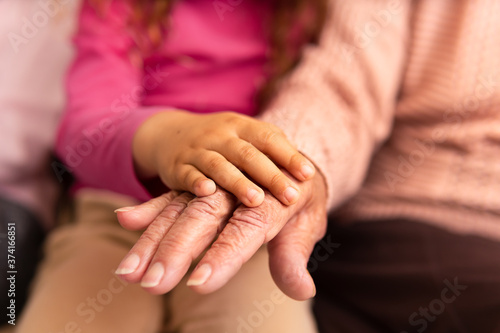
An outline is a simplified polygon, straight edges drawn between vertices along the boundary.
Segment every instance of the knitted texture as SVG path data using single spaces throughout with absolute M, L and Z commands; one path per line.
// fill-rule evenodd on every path
M 478 234 L 500 240 L 500 122 L 498 109 L 500 100 L 499 78 L 500 44 L 499 2 L 493 0 L 477 1 L 428 0 L 419 1 L 331 1 L 331 10 L 320 44 L 306 49 L 302 64 L 284 83 L 281 91 L 270 108 L 261 118 L 279 125 L 317 165 L 326 179 L 328 187 L 328 205 L 331 210 L 338 208 L 338 219 L 344 221 L 386 219 L 401 217 L 419 220 L 456 232 Z

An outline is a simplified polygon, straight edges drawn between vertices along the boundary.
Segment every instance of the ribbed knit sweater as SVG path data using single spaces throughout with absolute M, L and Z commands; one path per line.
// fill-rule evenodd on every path
M 444 0 L 388 1 L 340 0 L 331 2 L 332 8 L 319 45 L 308 48 L 300 65 L 286 81 L 271 108 L 260 117 L 279 125 L 318 166 L 328 182 L 328 205 L 332 210 L 344 205 L 337 213 L 339 222 L 370 221 L 382 219 L 405 218 L 424 222 L 458 233 L 471 233 L 500 240 L 500 90 L 498 86 L 500 70 L 500 2 L 494 0 L 468 1 Z

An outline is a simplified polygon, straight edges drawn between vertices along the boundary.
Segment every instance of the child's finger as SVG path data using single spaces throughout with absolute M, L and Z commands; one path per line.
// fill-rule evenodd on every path
M 299 197 L 299 191 L 296 185 L 264 154 L 258 149 L 246 141 L 239 139 L 235 139 L 227 143 L 224 147 L 220 147 L 221 154 L 225 156 L 229 162 L 233 163 L 237 167 L 243 170 L 257 183 L 268 189 L 273 195 L 285 205 L 289 205 L 295 203 Z
M 166 175 L 162 175 L 162 179 L 166 185 L 177 190 L 184 190 L 192 193 L 199 197 L 207 196 L 213 194 L 216 190 L 216 185 L 213 180 L 208 178 L 193 165 L 186 164 L 179 166 L 177 172 L 172 172 Z
M 237 197 L 243 204 L 249 207 L 255 207 L 261 204 L 264 199 L 264 191 L 247 178 L 238 168 L 228 161 L 225 157 L 214 151 L 207 151 L 206 153 L 194 155 L 191 163 L 197 167 L 201 172 L 211 178 L 220 186 Z
M 314 175 L 315 169 L 314 165 L 294 147 L 286 137 L 282 130 L 277 127 L 270 124 L 265 124 L 263 127 L 261 122 L 258 126 L 252 126 L 252 128 L 245 129 L 242 134 L 242 138 L 249 142 L 262 152 L 270 157 L 271 160 L 276 164 L 284 168 L 300 181 L 311 179 Z

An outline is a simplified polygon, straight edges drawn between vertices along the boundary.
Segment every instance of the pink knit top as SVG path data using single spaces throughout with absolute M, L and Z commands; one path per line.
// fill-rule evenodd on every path
M 500 70 L 500 2 L 493 0 L 478 1 L 430 0 L 409 1 L 399 0 L 330 0 L 331 10 L 319 45 L 306 47 L 301 64 L 284 82 L 272 105 L 258 117 L 280 126 L 302 151 L 314 161 L 328 184 L 328 205 L 330 209 L 338 208 L 339 222 L 368 221 L 391 218 L 409 218 L 432 224 L 454 232 L 476 234 L 500 240 L 500 89 L 498 85 Z M 146 198 L 147 194 L 134 176 L 130 152 L 130 140 L 138 124 L 157 109 L 154 105 L 170 105 L 175 99 L 162 100 L 161 94 L 145 91 L 145 97 L 134 92 L 147 72 L 133 66 L 129 54 L 131 42 L 118 32 L 124 25 L 117 10 L 111 24 L 105 24 L 84 7 L 81 30 L 77 38 L 80 55 L 69 79 L 70 107 L 59 136 L 58 150 L 84 183 Z M 179 3 L 179 12 L 195 14 L 191 3 L 208 6 L 197 18 L 210 25 L 196 26 L 177 43 L 183 44 L 197 38 L 200 43 L 192 43 L 192 48 L 179 48 L 195 69 L 202 67 L 205 57 L 193 51 L 193 47 L 204 44 L 214 50 L 224 49 L 221 56 L 242 48 L 224 48 L 230 42 L 247 42 L 237 67 L 254 63 L 263 56 L 265 47 L 256 29 L 245 29 L 241 17 L 254 17 L 260 2 L 244 1 L 241 6 L 255 6 L 253 11 L 237 7 L 230 14 L 235 20 L 219 22 L 208 2 L 193 0 Z M 211 111 L 225 108 L 244 112 L 245 108 L 238 104 L 243 93 L 233 100 L 235 81 L 225 87 L 223 104 L 212 104 Z M 191 90 L 192 98 L 188 104 L 178 105 L 188 109 L 201 110 L 199 96 L 202 92 Z M 162 85 L 176 83 L 177 76 L 164 76 Z M 95 144 L 84 146 L 81 142 L 90 141 L 92 131 L 101 131 L 94 136 Z M 80 150 L 81 161 L 73 160 L 69 152 Z M 219 84 L 219 80 L 211 80 L 202 87 L 209 89 Z M 126 93 L 130 95 L 127 113 L 122 101 Z M 239 80 L 243 83 L 261 76 L 256 74 Z M 208 32 L 219 24 L 219 35 Z M 147 63 L 151 69 L 156 69 L 156 63 Z M 227 62 L 216 62 L 224 67 Z
M 362 0 L 332 1 L 330 16 L 319 47 L 309 47 L 299 67 L 287 81 L 273 105 L 261 118 L 279 124 L 320 167 L 327 180 L 330 207 L 344 206 L 339 213 L 339 221 L 370 221 L 379 219 L 408 218 L 432 224 L 454 232 L 476 234 L 500 240 L 500 33 L 500 2 L 493 0 L 478 1 L 430 0 L 409 1 L 399 0 Z
M 216 9 L 211 1 L 199 0 L 185 0 L 177 2 L 172 11 L 168 33 L 161 47 L 152 54 L 145 56 L 139 54 L 136 44 L 127 30 L 127 18 L 130 14 L 130 8 L 125 1 L 114 0 L 102 16 L 87 1 L 84 1 L 79 23 L 79 30 L 75 37 L 77 56 L 68 77 L 67 86 L 69 101 L 60 129 L 57 142 L 57 152 L 76 175 L 80 186 L 108 189 L 143 200 L 151 197 L 135 175 L 131 153 L 131 142 L 137 127 L 152 114 L 174 108 L 178 108 L 199 113 L 230 110 L 249 115 L 256 114 L 255 96 L 258 89 L 265 79 L 264 68 L 267 61 L 268 44 L 264 24 L 268 15 L 268 7 L 264 1 L 245 1 L 231 10 L 223 11 Z

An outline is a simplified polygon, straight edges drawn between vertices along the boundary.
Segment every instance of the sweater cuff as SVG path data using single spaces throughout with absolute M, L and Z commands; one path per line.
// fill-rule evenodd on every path
M 109 183 L 114 182 L 108 187 L 114 190 L 114 191 L 134 197 L 142 201 L 146 201 L 152 198 L 152 195 L 138 178 L 135 171 L 132 153 L 132 145 L 134 136 L 140 125 L 150 117 L 160 112 L 164 111 L 169 108 L 156 106 L 154 107 L 142 107 L 134 109 L 127 113 L 120 116 L 121 125 L 117 126 L 117 130 L 115 134 L 116 139 L 110 140 L 110 144 L 108 151 L 111 152 L 111 156 L 104 156 L 105 159 L 109 158 L 107 165 L 114 166 L 109 169 L 113 174 L 109 174 Z
M 296 145 L 297 149 L 314 164 L 326 183 L 327 197 L 326 209 L 330 210 L 338 206 L 352 194 L 353 190 L 358 188 L 352 181 L 358 177 L 350 177 L 354 174 L 360 174 L 362 165 L 349 165 L 345 158 L 351 154 L 350 147 L 350 127 L 345 125 L 348 121 L 340 110 L 340 101 L 336 100 L 332 92 L 322 94 L 304 85 L 288 85 L 285 93 L 280 94 L 268 109 L 258 116 L 260 120 L 274 124 L 283 130 L 289 140 Z

